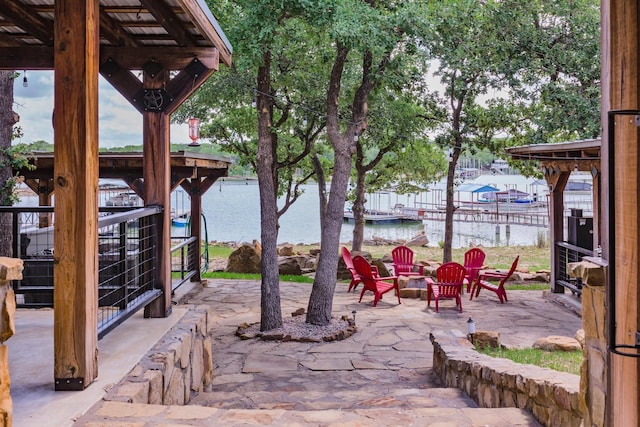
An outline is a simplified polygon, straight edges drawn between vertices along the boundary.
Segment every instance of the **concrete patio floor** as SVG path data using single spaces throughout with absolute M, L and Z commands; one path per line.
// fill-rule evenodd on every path
M 11 393 L 13 404 L 13 427 L 67 427 L 73 425 L 76 419 L 102 398 L 110 387 L 119 382 L 140 359 L 187 311 L 186 307 L 175 306 L 172 315 L 161 319 L 144 319 L 141 310 L 98 342 L 98 378 L 83 391 L 54 391 L 54 353 L 53 330 L 53 309 L 18 309 L 15 316 L 16 334 L 5 343 L 9 349 L 9 361 L 11 380 Z M 192 288 L 185 285 L 185 289 L 181 290 L 180 295 Z

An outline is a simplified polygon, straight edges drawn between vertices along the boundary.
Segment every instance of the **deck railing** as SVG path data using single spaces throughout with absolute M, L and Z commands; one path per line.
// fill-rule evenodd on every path
M 555 241 L 556 265 L 557 269 L 556 270 L 555 285 L 564 287 L 576 295 L 581 296 L 582 290 L 582 284 L 581 279 L 570 277 L 568 273 L 568 263 L 579 262 L 586 256 L 593 256 L 593 250 L 579 247 L 563 241 Z
M 161 207 L 134 208 L 101 208 L 98 223 L 98 333 L 101 337 L 124 320 L 162 294 L 162 290 L 156 288 L 154 281 L 156 261 L 156 226 L 162 212 Z M 24 260 L 23 279 L 13 284 L 19 307 L 53 307 L 53 207 L 1 207 L 0 220 L 7 226 L 9 221 L 13 234 L 13 256 Z M 173 282 L 172 288 L 175 289 L 194 275 L 197 267 L 197 238 L 172 238 L 171 258 Z

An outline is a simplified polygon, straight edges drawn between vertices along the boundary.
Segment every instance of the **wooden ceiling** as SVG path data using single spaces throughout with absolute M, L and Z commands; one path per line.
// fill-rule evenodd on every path
M 100 0 L 100 25 L 101 65 L 111 58 L 122 67 L 130 70 L 141 69 L 151 59 L 169 70 L 181 70 L 192 60 L 197 57 L 209 68 L 217 68 L 212 50 L 216 51 L 222 64 L 230 65 L 232 48 L 224 33 L 203 0 Z M 55 0 L 0 0 L 0 69 L 12 70 L 53 69 L 53 45 Z

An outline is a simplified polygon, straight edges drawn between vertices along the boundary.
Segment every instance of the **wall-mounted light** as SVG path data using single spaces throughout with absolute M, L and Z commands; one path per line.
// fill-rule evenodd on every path
M 199 124 L 200 120 L 197 118 L 191 118 L 188 120 L 189 134 L 189 138 L 193 141 L 188 145 L 191 146 L 200 146 L 200 143 L 198 142 L 199 136 Z

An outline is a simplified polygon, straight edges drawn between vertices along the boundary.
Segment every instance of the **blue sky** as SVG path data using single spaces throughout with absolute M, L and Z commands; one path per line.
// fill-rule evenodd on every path
M 20 77 L 15 80 L 14 89 L 14 111 L 20 115 L 20 120 L 18 124 L 22 127 L 24 135 L 18 142 L 27 143 L 42 140 L 53 143 L 53 131 L 51 117 L 54 103 L 53 96 L 53 84 L 54 76 L 52 71 L 27 71 L 28 87 L 23 87 L 23 72 L 20 70 Z M 142 145 L 142 115 L 118 92 L 100 76 L 99 83 L 99 135 L 100 147 L 112 147 L 130 145 Z M 171 139 L 173 143 L 187 143 L 191 142 L 188 136 L 188 125 L 171 125 Z

